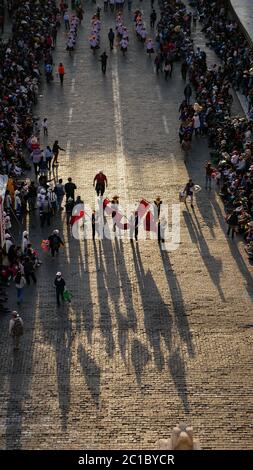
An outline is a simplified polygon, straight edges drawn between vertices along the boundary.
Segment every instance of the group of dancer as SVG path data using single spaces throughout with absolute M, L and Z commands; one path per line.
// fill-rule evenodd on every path
M 76 14 L 73 14 L 71 20 L 70 25 L 70 29 L 68 33 L 66 44 L 66 50 L 69 51 L 70 56 L 72 51 L 73 51 L 76 44 L 77 35 L 78 31 L 79 23 L 80 25 L 80 20 Z
M 127 28 L 124 26 L 123 21 L 123 16 L 121 11 L 119 11 L 116 17 L 116 30 L 119 42 L 120 48 L 124 56 L 127 51 L 128 46 L 129 42 L 129 36 Z
M 94 55 L 97 48 L 98 49 L 100 46 L 100 35 L 101 23 L 100 18 L 98 14 L 96 14 L 92 16 L 91 23 L 91 33 L 89 38 L 89 42 L 91 49 L 93 52 Z
M 135 29 L 137 37 L 141 42 L 146 43 L 146 51 L 149 56 L 153 53 L 154 53 L 154 43 L 152 39 L 151 38 L 147 39 L 147 33 L 146 29 L 142 12 L 140 10 L 136 10 L 134 14 Z

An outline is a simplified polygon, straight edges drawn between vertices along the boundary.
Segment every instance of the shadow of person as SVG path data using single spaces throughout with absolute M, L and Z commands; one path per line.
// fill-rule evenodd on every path
M 148 362 L 150 361 L 151 357 L 147 347 L 138 340 L 134 339 L 131 349 L 131 359 L 135 372 L 138 385 L 141 386 L 141 377 L 144 369 Z
M 226 302 L 224 294 L 220 284 L 220 277 L 222 269 L 222 259 L 217 259 L 211 254 L 207 243 L 203 234 L 195 212 L 193 214 L 184 212 L 183 214 L 185 221 L 185 223 L 188 229 L 191 239 L 195 241 L 196 245 L 208 272 L 210 278 L 213 284 L 216 288 L 222 301 Z
M 176 325 L 180 337 L 186 344 L 190 357 L 195 357 L 194 347 L 192 339 L 192 335 L 188 321 L 185 309 L 183 296 L 180 285 L 178 281 L 177 276 L 174 274 L 168 254 L 166 250 L 163 250 L 161 245 L 159 245 L 161 253 L 161 255 L 168 286 L 170 291 L 173 307 Z
M 99 322 L 100 328 L 105 340 L 106 344 L 106 351 L 109 357 L 113 357 L 114 352 L 115 348 L 114 340 L 112 332 L 112 324 L 111 313 L 108 301 L 108 290 L 106 284 L 105 270 L 102 252 L 102 245 L 100 240 L 99 242 L 99 252 L 98 252 L 96 244 L 94 244 L 94 253 L 95 261 L 97 269 L 96 271 L 97 277 L 97 286 L 98 298 L 100 313 L 100 318 Z
M 100 395 L 100 390 L 101 372 L 99 367 L 96 363 L 88 354 L 85 350 L 82 344 L 79 344 L 78 351 L 78 355 L 79 361 L 83 370 L 84 377 L 91 396 L 93 401 L 97 407 L 99 407 Z
M 164 367 L 164 353 L 163 355 L 161 340 L 163 339 L 167 350 L 170 351 L 172 324 L 172 318 L 169 312 L 169 310 L 162 297 L 159 291 L 151 273 L 149 269 L 146 273 L 144 270 L 138 244 L 135 249 L 134 244 L 131 244 L 133 255 L 133 259 L 140 293 L 142 301 L 144 317 L 144 323 L 147 337 L 153 350 L 155 365 L 160 372 Z
M 188 413 L 190 412 L 190 408 L 188 400 L 188 395 L 186 379 L 186 374 L 185 365 L 183 360 L 180 354 L 179 348 L 177 348 L 169 355 L 168 365 L 171 375 L 177 390 L 179 396 L 183 404 L 185 412 Z

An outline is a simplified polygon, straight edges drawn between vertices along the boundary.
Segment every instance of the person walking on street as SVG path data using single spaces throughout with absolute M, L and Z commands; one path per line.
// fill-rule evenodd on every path
M 138 211 L 134 211 L 131 215 L 130 218 L 130 239 L 131 243 L 133 241 L 133 237 L 135 237 L 135 241 L 138 242 L 138 224 L 139 222 Z
M 114 33 L 112 28 L 110 28 L 108 35 L 109 42 L 110 46 L 110 49 L 113 50 L 114 43 L 115 33 Z
M 73 202 L 75 199 L 75 190 L 77 189 L 76 185 L 72 182 L 72 178 L 70 176 L 68 179 L 68 183 L 65 184 L 66 201 L 67 200 L 70 198 L 72 198 Z
M 58 165 L 58 160 L 59 150 L 64 151 L 66 150 L 62 148 L 59 145 L 58 140 L 55 140 L 54 144 L 53 145 L 52 151 L 54 155 L 53 164 L 52 166 L 54 167 L 54 166 Z
M 45 222 L 47 222 L 47 226 L 50 226 L 51 210 L 51 205 L 47 195 L 46 195 L 44 200 L 41 202 L 40 209 L 40 217 L 41 227 L 44 227 Z
M 188 65 L 186 61 L 183 61 L 181 67 L 181 75 L 183 80 L 186 81 L 187 73 L 188 69 Z
M 205 166 L 206 175 L 205 176 L 205 188 L 206 190 L 208 185 L 208 189 L 211 190 L 212 172 L 213 174 L 214 169 L 212 167 L 210 162 L 208 162 Z
M 194 184 L 192 180 L 193 179 L 189 179 L 189 180 L 185 187 L 184 192 L 186 196 L 185 203 L 186 205 L 186 201 L 187 197 L 190 197 L 191 202 L 191 206 L 193 209 L 193 196 L 194 188 Z
M 92 216 L 91 220 L 92 224 L 92 239 L 95 240 L 95 239 L 96 231 L 98 235 L 99 234 L 98 219 L 97 214 L 95 210 L 92 211 Z
M 30 212 L 35 210 L 36 203 L 37 197 L 37 189 L 35 185 L 34 181 L 31 181 L 30 186 L 29 184 L 27 198 L 29 209 Z
M 187 105 L 191 104 L 190 103 L 190 99 L 192 94 L 192 89 L 189 83 L 188 83 L 185 88 L 184 90 L 184 94 Z
M 234 238 L 235 233 L 236 235 L 238 224 L 238 215 L 236 211 L 237 210 L 233 210 L 231 214 L 226 218 L 226 220 L 228 224 L 227 236 L 229 237 L 230 233 L 231 229 L 232 231 L 232 241 Z
M 47 146 L 44 152 L 44 156 L 47 163 L 47 167 L 49 172 L 51 172 L 51 164 L 53 156 L 53 152 L 51 148 L 49 147 L 51 146 Z
M 62 277 L 62 276 L 61 272 L 57 272 L 56 275 L 54 282 L 54 285 L 56 289 L 56 294 L 57 306 L 60 306 L 60 296 L 63 303 L 64 301 L 64 296 L 65 284 L 66 286 L 65 281 Z
M 59 179 L 59 181 L 55 186 L 54 191 L 56 195 L 57 199 L 58 209 L 60 211 L 64 209 L 61 206 L 63 199 L 63 198 L 65 194 L 65 189 L 63 184 L 63 180 L 61 179 Z
M 68 226 L 71 218 L 73 209 L 75 204 L 74 203 L 74 199 L 72 197 L 68 197 L 65 205 L 66 211 L 66 222 Z
M 44 136 L 48 136 L 48 122 L 47 118 L 44 118 L 42 124 L 43 132 Z
M 48 237 L 49 245 L 51 252 L 53 258 L 55 253 L 59 254 L 59 249 L 61 245 L 64 246 L 64 244 L 62 240 L 59 235 L 59 230 L 57 229 L 55 229 L 52 234 Z
M 100 170 L 98 174 L 94 177 L 93 184 L 94 187 L 95 185 L 95 189 L 97 193 L 97 196 L 101 195 L 102 197 L 105 191 L 105 187 L 109 186 L 108 185 L 108 183 L 106 175 L 104 175 L 102 170 Z
M 65 29 L 67 32 L 70 28 L 69 15 L 69 14 L 67 10 L 64 13 L 63 20 L 64 18 Z
M 153 9 L 150 15 L 150 27 L 153 28 L 154 28 L 157 17 L 156 11 Z
M 161 208 L 162 202 L 160 197 L 158 196 L 154 202 L 154 217 L 156 224 L 157 222 L 157 227 L 158 243 L 162 242 L 163 244 L 164 242 L 164 240 L 161 235 L 161 227 L 160 223 L 161 217 Z
M 100 57 L 101 65 L 103 74 L 107 73 L 106 72 L 107 62 L 108 57 L 105 50 L 102 55 Z
M 23 290 L 26 283 L 25 278 L 21 270 L 22 269 L 19 269 L 14 279 L 15 284 L 17 292 L 17 304 L 20 305 L 23 300 Z
M 37 281 L 36 278 L 34 271 L 34 264 L 32 260 L 32 259 L 27 256 L 25 259 L 24 264 L 24 272 L 27 285 L 30 285 L 30 276 L 32 279 L 34 284 L 36 284 Z
M 58 70 L 58 72 L 60 80 L 61 85 L 63 85 L 63 82 L 65 73 L 65 69 L 63 63 L 59 63 Z
M 16 352 L 19 348 L 20 339 L 24 332 L 23 320 L 22 319 L 17 312 L 18 311 L 13 311 L 12 313 L 12 317 L 9 323 L 9 333 L 10 335 L 13 339 L 13 348 Z

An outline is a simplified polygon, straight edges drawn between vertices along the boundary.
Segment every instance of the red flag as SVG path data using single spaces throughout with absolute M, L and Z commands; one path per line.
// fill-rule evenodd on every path
M 75 222 L 76 222 L 85 216 L 85 212 L 84 211 L 80 211 L 80 213 L 76 215 L 72 216 L 71 215 L 70 221 L 70 225 L 73 226 Z

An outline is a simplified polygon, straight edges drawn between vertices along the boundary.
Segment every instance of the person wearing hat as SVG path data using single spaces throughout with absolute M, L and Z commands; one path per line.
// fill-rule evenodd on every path
M 19 349 L 19 346 L 20 338 L 23 334 L 23 329 L 24 331 L 23 325 L 23 321 L 22 319 L 17 312 L 18 311 L 12 311 L 12 316 L 9 323 L 9 333 L 10 335 L 13 339 L 13 345 L 14 351 Z
M 57 306 L 61 305 L 60 304 L 60 297 L 64 302 L 64 296 L 63 296 L 65 288 L 65 281 L 62 277 L 62 276 L 61 272 L 57 272 L 56 275 L 54 282 L 54 285 L 56 289 L 56 294 Z
M 64 247 L 64 244 L 59 235 L 59 230 L 57 229 L 56 228 L 48 238 L 49 244 L 49 246 L 51 251 L 52 257 L 54 257 L 55 251 L 58 255 L 60 246 L 63 245 Z
M 96 174 L 93 181 L 93 186 L 95 186 L 95 191 L 97 192 L 97 196 L 101 195 L 102 197 L 106 189 L 108 186 L 108 181 L 106 175 L 104 175 L 102 170 L 100 170 L 99 173 Z

